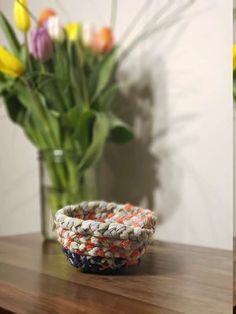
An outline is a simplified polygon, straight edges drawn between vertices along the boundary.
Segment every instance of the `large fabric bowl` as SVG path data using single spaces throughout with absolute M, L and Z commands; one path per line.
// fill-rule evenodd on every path
M 101 201 L 92 201 L 88 202 L 83 202 L 77 205 L 70 205 L 63 208 L 58 211 L 55 216 L 55 223 L 58 236 L 58 240 L 61 244 L 64 252 L 73 266 L 77 267 L 85 271 L 96 272 L 119 269 L 129 265 L 135 265 L 139 263 L 141 257 L 145 252 L 148 245 L 152 241 L 152 236 L 155 230 L 156 220 L 155 214 L 149 210 L 127 204 L 123 205 Z

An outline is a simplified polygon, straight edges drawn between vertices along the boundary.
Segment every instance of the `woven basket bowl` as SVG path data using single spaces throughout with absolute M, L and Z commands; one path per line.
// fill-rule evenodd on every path
M 77 205 L 66 206 L 58 211 L 55 216 L 55 221 L 58 238 L 68 259 L 73 266 L 77 267 L 86 272 L 100 272 L 106 270 L 116 270 L 131 265 L 135 265 L 139 263 L 141 257 L 145 252 L 152 239 L 156 223 L 156 217 L 152 211 L 127 204 L 123 205 L 101 201 L 91 201 L 89 202 L 83 202 Z

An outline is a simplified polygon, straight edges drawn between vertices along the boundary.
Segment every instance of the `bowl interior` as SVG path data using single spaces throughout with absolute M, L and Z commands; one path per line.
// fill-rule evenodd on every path
M 132 227 L 147 228 L 153 228 L 155 224 L 155 218 L 153 213 L 149 210 L 148 210 L 133 206 L 131 204 L 119 205 L 114 205 L 113 207 L 111 203 L 100 202 L 102 203 L 96 203 L 92 206 L 87 205 L 87 203 L 84 207 L 81 203 L 74 211 L 72 216 L 83 220 L 91 220 L 99 222 L 107 223 L 111 224 L 112 223 L 117 223 Z

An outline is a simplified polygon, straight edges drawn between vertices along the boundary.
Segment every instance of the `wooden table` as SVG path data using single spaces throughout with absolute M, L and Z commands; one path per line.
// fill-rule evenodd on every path
M 93 314 L 98 313 L 104 314 L 109 313 L 146 314 L 153 313 L 172 314 L 176 313 L 197 314 L 218 313 L 223 314 L 232 313 L 232 254 L 227 251 L 166 243 L 155 242 L 152 246 L 140 265 L 117 275 L 98 275 L 81 273 L 67 262 L 58 244 L 51 242 L 44 242 L 39 234 L 28 234 L 28 235 L 0 238 L 0 313 L 60 313 L 64 314 L 83 313 Z
M 236 238 L 234 238 L 233 245 L 233 301 L 234 309 L 234 313 L 236 313 Z

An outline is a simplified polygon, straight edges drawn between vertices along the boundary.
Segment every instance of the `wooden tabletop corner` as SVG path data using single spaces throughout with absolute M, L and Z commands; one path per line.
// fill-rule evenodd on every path
M 115 275 L 104 275 L 86 274 L 71 266 L 64 256 L 58 243 L 54 242 L 44 242 L 40 234 L 30 234 L 26 235 L 0 238 L 0 310 L 10 313 L 66 313 L 71 314 L 75 313 L 104 314 L 108 313 L 147 314 L 151 313 L 172 314 L 182 313 L 191 314 L 200 314 L 216 313 L 223 314 L 232 313 L 232 284 L 233 280 L 232 253 L 228 251 L 168 243 L 154 242 L 149 251 L 139 266 L 128 269 Z

